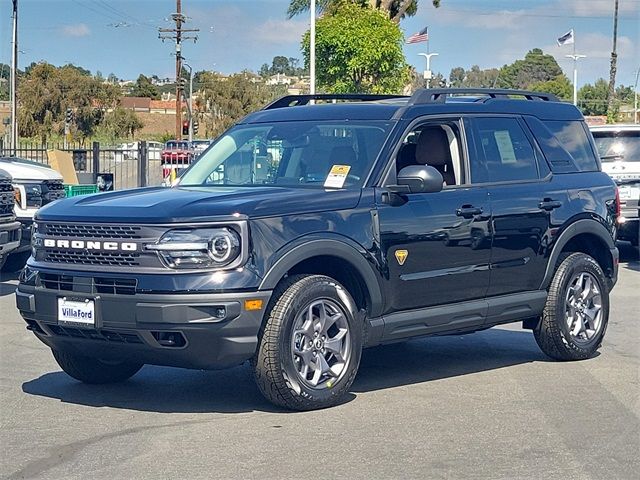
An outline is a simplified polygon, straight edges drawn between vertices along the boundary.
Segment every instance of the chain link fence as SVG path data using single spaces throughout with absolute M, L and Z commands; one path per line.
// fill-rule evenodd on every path
M 99 174 L 109 174 L 113 175 L 114 188 L 119 190 L 146 186 L 159 185 L 163 182 L 160 152 L 154 148 L 150 151 L 148 144 L 144 140 L 120 146 L 101 145 L 98 141 L 87 145 L 81 143 L 66 145 L 55 143 L 43 145 L 35 143 L 20 142 L 15 151 L 0 147 L 0 157 L 18 157 L 49 165 L 48 150 L 59 150 L 71 153 L 80 184 L 95 184 Z

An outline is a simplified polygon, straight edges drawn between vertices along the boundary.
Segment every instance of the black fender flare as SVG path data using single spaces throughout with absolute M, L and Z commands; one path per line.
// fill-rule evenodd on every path
M 365 283 L 371 303 L 369 316 L 373 317 L 381 315 L 383 304 L 383 299 L 381 286 L 376 276 L 373 265 L 367 258 L 367 251 L 361 246 L 341 237 L 335 238 L 302 237 L 284 247 L 281 251 L 286 251 L 268 270 L 260 285 L 259 290 L 273 290 L 287 272 L 300 262 L 316 256 L 333 256 L 345 260 L 355 267 Z
M 563 249 L 569 241 L 578 235 L 588 233 L 597 237 L 609 248 L 609 253 L 612 257 L 612 265 L 615 265 L 617 248 L 611 234 L 606 227 L 596 220 L 592 219 L 581 219 L 574 222 L 564 229 L 555 241 L 540 288 L 542 290 L 546 290 L 549 286 L 554 275 L 557 262 Z

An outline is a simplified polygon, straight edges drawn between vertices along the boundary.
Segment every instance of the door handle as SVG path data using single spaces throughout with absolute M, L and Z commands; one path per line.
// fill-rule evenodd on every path
M 465 218 L 470 218 L 476 215 L 478 215 L 482 214 L 483 210 L 482 208 L 475 207 L 471 205 L 463 205 L 463 206 L 457 209 L 456 211 L 456 215 Z
M 538 204 L 539 208 L 546 211 L 550 211 L 554 209 L 558 208 L 562 206 L 562 203 L 559 201 L 553 200 L 549 198 L 546 198 Z

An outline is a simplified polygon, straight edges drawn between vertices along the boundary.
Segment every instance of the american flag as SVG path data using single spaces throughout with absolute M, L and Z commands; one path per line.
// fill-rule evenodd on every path
M 428 27 L 425 27 L 425 28 L 407 38 L 406 43 L 407 44 L 412 44 L 416 43 L 425 42 L 429 40 L 428 29 Z

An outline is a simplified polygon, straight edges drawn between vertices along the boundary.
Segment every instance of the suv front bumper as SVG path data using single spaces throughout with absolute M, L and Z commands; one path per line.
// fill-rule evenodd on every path
M 141 363 L 199 369 L 224 368 L 240 364 L 252 357 L 257 349 L 259 329 L 272 292 L 255 292 L 204 294 L 87 294 L 36 287 L 20 284 L 16 292 L 16 304 L 29 329 L 50 348 L 108 360 L 131 360 Z M 57 302 L 59 297 L 94 299 L 96 328 L 90 328 L 60 324 L 57 317 Z M 262 307 L 258 310 L 246 310 L 245 300 L 262 300 Z
M 20 222 L 16 221 L 11 221 L 13 222 L 0 223 L 0 257 L 8 254 L 14 251 L 19 246 L 21 237 Z

